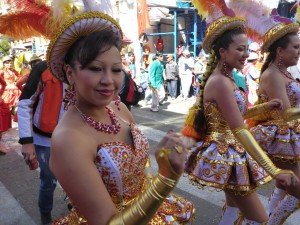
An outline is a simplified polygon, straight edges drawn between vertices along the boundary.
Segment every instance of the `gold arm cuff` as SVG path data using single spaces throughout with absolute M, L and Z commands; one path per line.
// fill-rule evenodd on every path
M 277 175 L 281 174 L 286 173 L 294 174 L 293 173 L 292 171 L 288 171 L 282 170 L 276 167 L 264 151 L 258 144 L 250 132 L 244 127 L 240 127 L 232 130 L 233 133 L 237 139 L 244 147 L 254 160 L 256 160 L 274 179 Z
M 283 120 L 285 120 L 287 122 L 298 119 L 300 118 L 300 107 L 295 107 L 291 108 L 287 108 L 283 113 L 282 116 Z
M 123 210 L 112 217 L 106 225 L 135 225 L 137 224 L 142 225 L 146 224 L 151 220 L 158 209 L 164 200 L 173 189 L 176 185 L 180 177 L 173 169 L 169 161 L 168 156 L 172 150 L 170 150 L 163 148 L 157 157 L 157 161 L 159 166 L 159 171 L 158 175 L 154 178 L 148 188 L 138 196 L 136 198 L 132 203 Z M 161 174 L 162 171 L 165 175 Z
M 269 111 L 266 106 L 267 106 L 267 103 L 261 103 L 263 104 L 259 104 L 247 109 L 247 110 L 244 115 L 243 114 L 244 119 L 248 119 L 253 118 L 255 121 L 255 119 L 260 120 L 266 120 L 268 117 L 268 113 Z

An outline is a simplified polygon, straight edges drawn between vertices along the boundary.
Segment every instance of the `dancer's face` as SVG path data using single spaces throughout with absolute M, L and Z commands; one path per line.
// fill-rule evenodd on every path
M 119 50 L 113 46 L 106 51 L 98 55 L 89 65 L 82 69 L 78 62 L 76 62 L 75 70 L 68 66 L 67 73 L 68 79 L 70 84 L 74 84 L 77 93 L 78 101 L 82 101 L 87 104 L 91 104 L 97 106 L 105 106 L 109 104 L 115 97 L 118 93 L 122 84 L 123 79 L 121 71 L 122 69 L 122 62 Z
M 12 66 L 12 61 L 6 61 L 2 63 L 5 65 L 3 66 L 7 69 L 10 69 Z
M 297 65 L 299 59 L 300 53 L 300 41 L 297 35 L 293 35 L 289 37 L 289 41 L 290 40 L 286 48 L 285 49 L 281 49 L 280 53 L 279 53 L 283 64 L 287 67 Z
M 243 68 L 247 58 L 249 56 L 248 51 L 248 39 L 246 35 L 247 34 L 238 34 L 232 37 L 233 41 L 229 46 L 227 49 L 223 49 L 221 50 L 221 54 L 222 60 L 226 62 L 228 66 L 232 68 L 241 69 Z

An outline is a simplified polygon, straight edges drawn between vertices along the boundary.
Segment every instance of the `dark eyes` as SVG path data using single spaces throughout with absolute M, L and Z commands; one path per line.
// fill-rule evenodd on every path
M 92 66 L 88 68 L 90 69 L 89 70 L 93 71 L 98 72 L 102 71 L 104 69 L 102 67 Z M 114 73 L 120 73 L 122 70 L 118 68 L 113 68 L 112 71 Z

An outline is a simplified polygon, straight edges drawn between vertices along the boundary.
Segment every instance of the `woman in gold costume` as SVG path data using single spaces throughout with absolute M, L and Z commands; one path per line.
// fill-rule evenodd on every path
M 200 91 L 196 104 L 191 108 L 182 132 L 184 136 L 193 138 L 186 138 L 186 143 L 192 147 L 188 155 L 185 171 L 194 185 L 201 187 L 210 187 L 224 191 L 226 199 L 226 206 L 220 222 L 221 225 L 246 224 L 256 225 L 267 223 L 268 217 L 254 189 L 259 185 L 269 182 L 273 177 L 284 186 L 289 186 L 294 175 L 291 171 L 278 169 L 259 146 L 244 124 L 244 119 L 266 113 L 272 109 L 281 107 L 281 101 L 276 99 L 267 103 L 248 109 L 245 93 L 237 88 L 232 77 L 232 68 L 242 69 L 248 56 L 248 39 L 244 31 L 245 25 L 244 19 L 236 17 L 233 11 L 227 8 L 225 4 L 209 13 L 209 7 L 207 21 L 209 23 L 203 43 L 203 47 L 206 52 L 210 53 L 208 65 L 201 84 Z M 203 1 L 193 1 L 200 12 L 204 8 Z
M 50 70 L 57 78 L 69 84 L 70 88 L 67 94 L 67 110 L 53 133 L 51 150 L 50 167 L 70 199 L 74 207 L 69 214 L 57 220 L 52 224 L 86 224 L 93 225 L 108 224 L 112 225 L 157 224 L 187 224 L 192 218 L 194 211 L 192 203 L 180 197 L 170 194 L 183 172 L 186 155 L 186 149 L 179 135 L 171 130 L 154 149 L 159 168 L 158 175 L 153 177 L 146 173 L 150 153 L 148 141 L 135 124 L 132 115 L 127 108 L 118 98 L 118 94 L 122 81 L 122 64 L 120 50 L 123 36 L 119 24 L 109 15 L 95 11 L 83 11 L 72 16 L 63 23 L 49 45 L 47 53 L 47 62 Z M 84 0 L 85 9 L 93 9 L 93 5 Z
M 287 71 L 288 67 L 296 65 L 299 59 L 300 51 L 300 44 L 298 35 L 299 25 L 285 18 L 277 17 L 276 23 L 269 29 L 264 36 L 262 51 L 268 53 L 266 60 L 262 67 L 258 91 L 259 103 L 263 103 L 276 98 L 280 98 L 283 103 L 281 110 L 274 111 L 267 116 L 259 117 L 258 125 L 252 128 L 251 131 L 259 144 L 267 153 L 278 168 L 292 170 L 300 179 L 300 172 L 298 163 L 300 159 L 300 120 L 298 119 L 300 116 L 300 83 L 293 78 L 291 74 Z M 287 217 L 295 211 L 300 208 L 300 182 L 287 188 L 277 181 L 275 188 L 269 200 L 268 210 L 269 220 L 269 224 L 276 225 L 283 224 Z M 277 14 L 273 13 L 273 16 Z

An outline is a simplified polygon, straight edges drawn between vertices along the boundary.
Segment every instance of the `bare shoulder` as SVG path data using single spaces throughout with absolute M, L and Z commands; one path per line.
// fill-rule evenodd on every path
M 133 123 L 135 122 L 132 114 L 128 109 L 126 105 L 124 103 L 120 102 L 118 106 L 115 103 L 115 101 L 112 101 L 109 106 L 111 108 L 112 108 L 116 115 L 129 122 L 129 123 Z
M 285 86 L 285 82 L 281 72 L 274 68 L 270 68 L 270 67 L 266 70 L 265 70 L 261 76 L 260 81 L 260 88 L 262 92 L 264 89 L 275 88 L 273 87 L 280 88 L 284 88 Z
M 54 131 L 51 138 L 51 153 L 55 156 L 57 152 L 60 156 L 65 155 L 67 158 L 70 154 L 72 155 L 76 154 L 78 155 L 94 153 L 94 150 L 97 145 L 95 140 L 89 133 L 84 130 L 85 127 L 77 121 L 71 122 L 73 121 L 67 121 L 63 120 L 65 121 L 61 121 Z
M 207 83 L 205 87 L 205 93 L 212 98 L 218 98 L 220 95 L 221 97 L 225 94 L 223 93 L 227 93 L 233 90 L 234 89 L 234 85 L 230 79 L 229 78 L 219 74 L 212 74 Z

